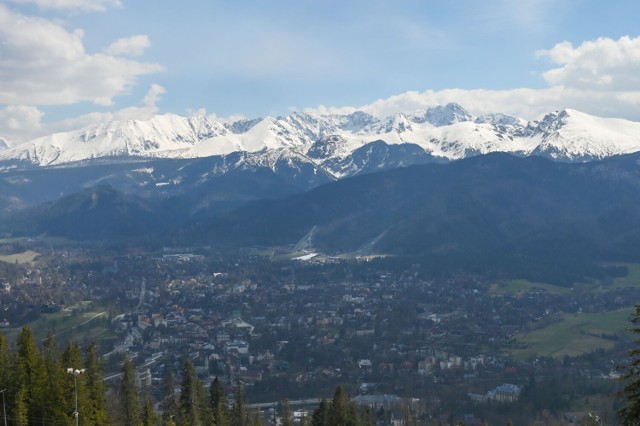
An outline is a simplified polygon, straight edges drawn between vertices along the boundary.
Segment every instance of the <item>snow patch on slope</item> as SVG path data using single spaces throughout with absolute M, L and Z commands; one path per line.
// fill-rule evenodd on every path
M 640 123 L 621 119 L 599 118 L 573 110 L 552 112 L 539 121 L 530 121 L 498 113 L 475 117 L 455 103 L 406 114 L 398 113 L 382 120 L 362 112 L 343 115 L 316 115 L 295 112 L 285 117 L 244 120 L 233 123 L 222 123 L 205 116 L 183 117 L 172 114 L 160 115 L 145 121 L 115 121 L 70 132 L 54 134 L 13 146 L 0 140 L 0 160 L 18 160 L 41 166 L 60 165 L 100 158 L 195 158 L 226 155 L 243 152 L 265 157 L 264 162 L 275 165 L 268 157 L 274 153 L 288 152 L 299 161 L 311 162 L 319 166 L 330 161 L 337 164 L 348 158 L 356 150 L 372 142 L 381 140 L 390 145 L 411 143 L 419 146 L 434 156 L 455 159 L 498 151 L 522 155 L 541 155 L 564 161 L 579 161 L 640 151 Z M 332 170 L 333 175 L 342 173 L 338 170 Z

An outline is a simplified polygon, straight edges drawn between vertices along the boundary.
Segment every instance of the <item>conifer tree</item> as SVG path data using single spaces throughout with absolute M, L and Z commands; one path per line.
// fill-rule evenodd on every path
M 626 405 L 618 411 L 620 419 L 622 425 L 635 426 L 640 425 L 640 337 L 633 342 L 637 345 L 627 353 L 631 360 L 629 364 L 620 367 L 623 371 L 622 379 L 625 383 L 624 389 L 620 392 L 620 396 L 625 399 Z M 631 320 L 635 326 L 628 330 L 638 336 L 640 336 L 640 304 L 635 305 L 635 312 Z
M 247 426 L 248 422 L 248 414 L 245 407 L 243 391 L 242 386 L 240 382 L 238 382 L 235 388 L 234 397 L 234 403 L 231 410 L 230 417 L 231 422 L 230 422 L 232 426 Z
M 32 333 L 29 327 L 25 326 L 18 337 L 16 359 L 16 374 L 17 394 L 20 393 L 20 397 L 16 399 L 16 404 L 20 403 L 20 410 L 26 409 L 27 418 L 40 419 L 44 418 L 44 409 L 43 392 L 46 385 L 46 380 L 45 371 L 42 358 L 38 350 Z
M 329 403 L 324 399 L 322 399 L 317 409 L 313 413 L 311 421 L 312 426 L 328 426 L 328 421 Z
M 182 372 L 182 376 L 181 391 L 179 401 L 179 420 L 180 418 L 179 425 L 181 426 L 185 425 L 194 426 L 201 426 L 201 423 L 198 410 L 197 391 L 197 386 L 194 368 L 190 361 L 186 359 Z
M 69 417 L 65 409 L 67 405 L 65 399 L 65 393 L 66 373 L 63 368 L 60 354 L 57 345 L 51 332 L 49 332 L 43 343 L 43 358 L 46 377 L 43 395 L 43 417 L 54 424 L 59 423 L 65 424 Z
M 227 408 L 227 399 L 222 384 L 217 376 L 216 376 L 210 386 L 209 393 L 209 400 L 212 411 L 213 421 L 216 426 L 229 426 L 229 414 Z
M 26 387 L 20 387 L 16 393 L 15 398 L 14 404 L 14 408 L 12 414 L 13 419 L 16 426 L 28 426 L 29 422 L 29 416 L 28 393 Z
M 215 426 L 212 410 L 209 403 L 207 395 L 207 391 L 202 381 L 196 378 L 196 394 L 198 415 L 200 419 L 202 426 Z
M 142 426 L 158 426 L 159 420 L 157 415 L 154 410 L 153 403 L 151 397 L 147 392 L 144 402 L 142 410 Z
M 12 390 L 14 387 L 12 381 L 11 357 L 6 339 L 2 333 L 0 333 L 0 385 L 4 390 L 1 396 L 4 397 L 6 414 L 9 415 L 13 405 L 13 395 Z
M 349 402 L 342 386 L 339 385 L 334 392 L 334 393 L 328 412 L 328 424 L 332 426 L 345 426 L 348 424 L 349 412 Z
M 162 406 L 164 408 L 162 417 L 163 425 L 171 425 L 175 426 L 175 421 L 173 420 L 177 417 L 178 411 L 178 404 L 175 393 L 175 378 L 173 372 L 169 370 L 164 382 L 164 394 Z
M 135 371 L 132 363 L 126 354 L 122 363 L 120 384 L 119 389 L 119 397 L 121 416 L 121 424 L 124 426 L 140 426 L 138 398 L 136 383 Z
M 110 424 L 105 396 L 106 390 L 102 375 L 102 367 L 97 354 L 97 347 L 95 343 L 91 343 L 87 349 L 85 365 L 86 367 L 86 381 L 88 397 L 86 413 L 84 413 L 85 423 L 97 426 L 105 426 Z
M 10 354 L 8 345 L 4 336 L 1 332 L 0 335 L 0 386 L 6 388 L 9 386 L 10 370 Z

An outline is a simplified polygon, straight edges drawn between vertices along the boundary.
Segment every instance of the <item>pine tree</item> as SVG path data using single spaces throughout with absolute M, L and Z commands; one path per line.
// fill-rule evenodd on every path
M 194 368 L 190 361 L 186 359 L 182 372 L 182 376 L 181 391 L 179 401 L 180 402 L 179 415 L 180 420 L 179 425 L 200 426 L 201 422 L 198 411 L 197 390 L 197 386 Z
M 342 386 L 339 385 L 334 392 L 334 393 L 328 412 L 328 424 L 332 426 L 345 426 L 348 424 L 349 412 L 349 402 Z
M 135 372 L 133 365 L 127 355 L 125 355 L 122 363 L 120 384 L 119 389 L 119 397 L 121 416 L 121 424 L 125 426 L 139 426 L 139 408 Z
M 147 392 L 144 402 L 142 412 L 142 426 L 158 426 L 159 420 L 157 415 L 154 410 L 153 403 L 151 397 Z
M 216 426 L 228 426 L 229 422 L 229 414 L 227 408 L 227 399 L 222 384 L 217 376 L 211 384 L 209 391 L 209 401 L 212 411 L 213 421 Z
M 311 422 L 312 426 L 328 426 L 328 422 L 329 404 L 325 399 L 322 399 L 317 409 L 313 413 Z
M 105 426 L 110 424 L 105 396 L 106 390 L 103 379 L 101 364 L 98 357 L 96 344 L 92 342 L 87 349 L 86 354 L 86 382 L 88 397 L 87 406 L 87 410 L 84 414 L 85 424 L 89 424 L 97 426 Z
M 242 386 L 240 382 L 238 382 L 235 389 L 234 396 L 234 403 L 231 410 L 230 417 L 231 422 L 230 422 L 232 426 L 247 426 L 248 422 L 248 414 L 245 407 L 243 391 Z
M 10 368 L 10 354 L 9 349 L 4 336 L 1 332 L 0 335 L 0 386 L 8 387 L 11 369 Z
M 162 419 L 164 425 L 176 425 L 174 420 L 177 416 L 178 412 L 178 404 L 175 393 L 175 378 L 173 372 L 169 371 L 165 378 L 164 385 L 164 394 L 162 406 L 164 407 Z
M 200 419 L 202 426 L 215 426 L 212 410 L 209 403 L 207 395 L 207 391 L 202 381 L 196 378 L 196 391 L 197 407 L 198 415 Z
M 16 393 L 14 404 L 14 408 L 12 414 L 13 419 L 16 426 L 28 426 L 29 413 L 28 412 L 29 408 L 28 401 L 28 393 L 25 387 L 21 387 Z
M 69 418 L 68 412 L 65 409 L 67 405 L 65 399 L 65 393 L 66 373 L 63 367 L 60 354 L 52 333 L 49 332 L 43 343 L 43 358 L 46 377 L 43 395 L 43 417 L 55 424 L 60 423 L 64 424 Z
M 626 401 L 626 405 L 621 409 L 618 412 L 620 418 L 621 424 L 631 426 L 640 426 L 640 339 L 633 341 L 637 346 L 628 352 L 629 357 L 631 360 L 629 364 L 620 367 L 623 371 L 622 380 L 625 381 L 625 386 L 619 395 Z M 637 336 L 640 335 L 640 304 L 635 305 L 635 312 L 631 320 L 635 326 L 628 330 Z
M 13 405 L 13 395 L 12 390 L 14 387 L 12 381 L 11 357 L 6 339 L 2 333 L 0 333 L 0 385 L 4 390 L 0 396 L 0 397 L 4 398 L 5 404 L 6 415 L 9 416 Z
M 16 398 L 16 403 L 20 405 L 20 410 L 26 409 L 28 418 L 39 419 L 44 418 L 44 390 L 46 386 L 46 379 L 44 366 L 42 358 L 38 350 L 32 333 L 29 327 L 25 326 L 22 330 L 17 342 L 17 351 L 15 359 L 16 372 L 17 392 L 20 396 Z

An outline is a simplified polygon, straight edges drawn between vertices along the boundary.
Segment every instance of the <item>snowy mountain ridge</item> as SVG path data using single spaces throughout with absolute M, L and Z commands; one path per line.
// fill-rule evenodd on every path
M 601 118 L 570 109 L 549 113 L 541 121 L 530 121 L 498 113 L 475 117 L 458 104 L 449 104 L 407 114 L 399 112 L 382 120 L 361 111 L 343 115 L 318 115 L 296 112 L 284 117 L 244 120 L 231 123 L 220 122 L 205 116 L 186 117 L 170 114 L 156 116 L 146 121 L 115 121 L 70 132 L 54 134 L 11 146 L 0 141 L 0 161 L 15 161 L 37 166 L 60 166 L 98 159 L 105 161 L 141 158 L 196 158 L 246 153 L 242 161 L 273 167 L 288 158 L 298 163 L 307 162 L 337 178 L 352 174 L 343 168 L 352 163 L 350 156 L 372 142 L 382 141 L 388 146 L 409 144 L 420 147 L 428 155 L 450 160 L 494 152 L 506 152 L 521 156 L 538 155 L 561 161 L 584 161 L 640 151 L 640 123 L 621 119 Z

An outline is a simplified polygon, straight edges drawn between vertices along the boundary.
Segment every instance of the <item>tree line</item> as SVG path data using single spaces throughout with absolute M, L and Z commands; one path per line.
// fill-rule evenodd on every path
M 216 377 L 207 389 L 198 377 L 190 360 L 185 360 L 177 381 L 171 371 L 164 381 L 162 400 L 155 403 L 149 388 L 140 385 L 133 363 L 126 354 L 123 358 L 118 386 L 111 389 L 105 385 L 101 363 L 95 342 L 83 350 L 77 343 L 70 342 L 61 352 L 50 332 L 39 346 L 30 328 L 24 327 L 18 337 L 15 351 L 11 352 L 5 337 L 0 332 L 0 391 L 2 398 L 2 409 L 0 421 L 13 426 L 49 425 L 56 426 L 88 425 L 103 426 L 117 425 L 128 426 L 260 426 L 266 424 L 262 412 L 249 409 L 244 397 L 242 385 L 237 383 L 229 396 L 222 382 Z M 338 385 L 331 400 L 323 400 L 312 413 L 299 419 L 299 424 L 311 426 L 365 426 L 373 423 L 373 418 L 369 410 L 361 410 L 350 400 L 342 387 Z M 285 426 L 293 426 L 293 412 L 285 399 L 279 406 L 280 423 Z

